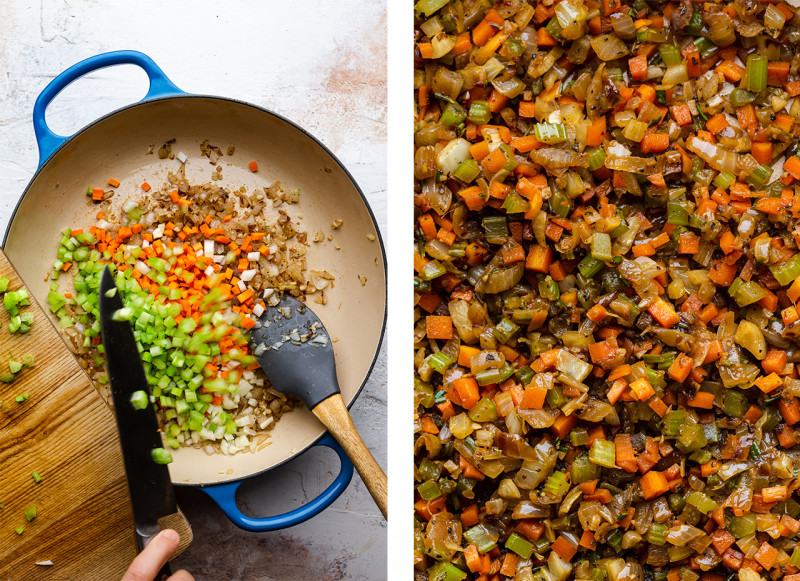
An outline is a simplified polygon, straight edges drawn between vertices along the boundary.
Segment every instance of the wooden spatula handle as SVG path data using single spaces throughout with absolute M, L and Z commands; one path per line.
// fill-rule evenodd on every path
M 334 394 L 321 402 L 312 410 L 345 451 L 364 482 L 377 505 L 385 518 L 387 517 L 387 499 L 388 491 L 386 475 L 368 449 L 358 433 L 340 394 Z

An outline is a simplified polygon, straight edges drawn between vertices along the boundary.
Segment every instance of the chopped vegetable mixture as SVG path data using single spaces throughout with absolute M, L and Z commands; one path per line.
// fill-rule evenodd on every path
M 645 0 L 419 0 L 415 5 L 415 244 L 414 253 L 415 433 L 414 578 L 420 581 L 554 581 L 800 580 L 800 312 L 800 97 L 800 18 L 790 2 L 743 0 L 705 2 Z
M 114 278 L 126 306 L 114 314 L 115 320 L 131 320 L 150 388 L 150 400 L 157 404 L 166 446 L 176 449 L 182 445 L 202 446 L 207 452 L 231 454 L 243 450 L 255 451 L 268 443 L 264 440 L 278 418 L 298 404 L 295 399 L 277 392 L 268 382 L 248 347 L 247 334 L 268 304 L 276 304 L 282 291 L 300 297 L 314 294 L 316 300 L 324 300 L 324 286 L 305 279 L 306 234 L 296 230 L 282 205 L 298 201 L 298 193 L 283 193 L 279 184 L 247 193 L 244 188 L 233 192 L 211 183 L 200 186 L 188 184 L 182 172 L 170 175 L 161 190 L 153 188 L 144 202 L 126 201 L 121 216 L 107 216 L 101 208 L 92 227 L 64 230 L 51 280 L 67 273 L 72 284 L 65 292 L 54 279 L 48 301 L 93 379 L 102 384 L 107 383 L 98 316 L 99 277 L 107 263 L 114 268 Z M 147 392 L 140 391 L 130 403 L 137 408 L 147 406 Z M 276 210 L 277 223 L 269 223 L 262 210 L 268 205 Z M 168 452 L 155 460 L 167 462 Z

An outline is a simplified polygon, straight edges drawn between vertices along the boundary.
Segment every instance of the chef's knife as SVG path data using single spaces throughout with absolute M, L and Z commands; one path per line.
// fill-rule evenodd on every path
M 155 411 L 150 404 L 143 409 L 136 409 L 131 402 L 132 393 L 142 390 L 149 396 L 150 392 L 131 325 L 128 321 L 114 316 L 124 306 L 110 270 L 106 266 L 101 278 L 99 293 L 99 313 L 115 413 L 131 502 L 138 550 L 141 551 L 160 530 L 158 520 L 163 517 L 177 512 L 175 496 L 167 465 L 154 462 L 151 453 L 153 449 L 163 447 Z M 171 574 L 167 563 L 161 570 L 157 579 L 165 578 Z

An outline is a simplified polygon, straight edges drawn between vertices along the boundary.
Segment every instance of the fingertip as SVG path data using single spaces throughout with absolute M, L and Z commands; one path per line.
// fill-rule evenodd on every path
M 177 544 L 180 542 L 180 537 L 176 530 L 170 529 L 163 529 L 159 534 L 163 539 L 171 542 Z

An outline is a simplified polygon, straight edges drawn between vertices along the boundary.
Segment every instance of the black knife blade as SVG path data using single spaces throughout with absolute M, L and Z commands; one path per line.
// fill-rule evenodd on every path
M 127 320 L 114 320 L 114 314 L 124 307 L 110 270 L 106 266 L 101 278 L 99 293 L 99 309 L 102 335 L 110 381 L 111 390 L 131 502 L 137 542 L 140 552 L 159 531 L 158 519 L 177 512 L 175 494 L 167 466 L 152 460 L 151 451 L 162 446 L 157 417 L 154 408 L 150 405 L 143 409 L 135 409 L 131 402 L 133 392 L 143 390 L 150 396 L 150 391 L 131 325 Z

